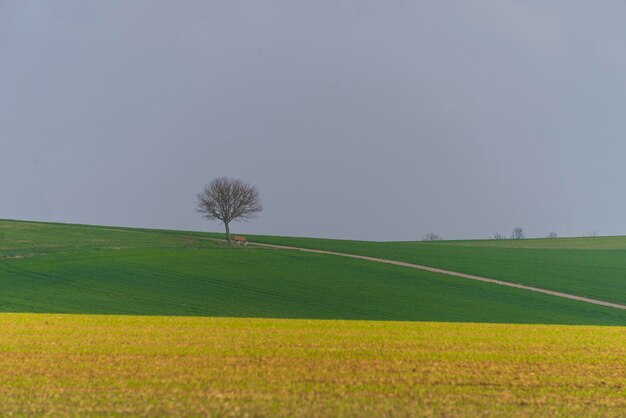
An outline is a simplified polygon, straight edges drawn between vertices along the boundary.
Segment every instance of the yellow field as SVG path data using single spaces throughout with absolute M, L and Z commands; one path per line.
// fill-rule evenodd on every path
M 626 327 L 535 326 L 434 323 L 391 323 L 375 322 L 95 316 L 0 314 L 0 414 L 113 415 L 321 416 L 492 415 L 626 416 Z

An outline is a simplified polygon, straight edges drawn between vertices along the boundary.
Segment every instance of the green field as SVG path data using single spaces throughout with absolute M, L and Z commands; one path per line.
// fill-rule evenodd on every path
M 565 238 L 559 239 L 495 240 L 471 241 L 413 242 L 372 242 L 260 236 L 253 239 L 258 242 L 327 250 L 370 256 L 408 262 L 543 288 L 622 304 L 626 304 L 626 237 Z
M 5 221 L 0 221 L 0 312 L 70 313 L 333 319 L 523 323 L 626 325 L 626 312 L 540 294 L 400 267 L 332 256 L 289 251 L 254 248 L 234 248 L 210 239 L 210 234 Z M 551 255 L 541 256 L 542 250 L 490 248 L 474 246 L 470 243 L 450 244 L 395 243 L 391 244 L 270 238 L 265 241 L 312 246 L 333 246 L 344 252 L 371 252 L 377 256 L 423 262 L 429 259 L 445 262 L 443 266 L 466 272 L 488 273 L 499 266 L 541 287 L 559 288 L 559 274 L 532 276 L 539 259 L 547 263 Z M 597 281 L 569 286 L 585 295 L 583 284 L 598 286 L 590 295 L 623 302 L 619 295 L 626 286 L 614 276 L 603 276 L 600 268 Z M 572 263 L 579 266 L 583 257 L 566 258 L 569 250 L 558 250 L 552 261 L 554 273 Z M 598 264 L 609 250 L 588 251 L 574 250 L 589 255 L 598 253 Z M 603 280 L 615 287 L 612 295 L 602 286 Z
M 618 417 L 626 415 L 626 334 L 622 327 L 595 327 L 483 324 L 197 318 L 0 314 L 0 415 L 5 416 L 333 416 L 610 416 Z

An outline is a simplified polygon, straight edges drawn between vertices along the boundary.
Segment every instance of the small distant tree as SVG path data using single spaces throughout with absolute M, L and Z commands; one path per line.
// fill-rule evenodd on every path
M 230 245 L 231 240 L 230 231 L 230 223 L 238 221 L 247 221 L 256 217 L 257 213 L 263 210 L 260 200 L 257 188 L 241 180 L 223 177 L 218 177 L 206 186 L 202 192 L 198 194 L 198 204 L 197 211 L 203 215 L 207 220 L 219 220 L 223 222 L 225 226 L 227 241 Z
M 493 235 L 493 239 L 496 240 L 504 240 L 505 238 L 502 234 L 498 233 L 496 233 Z
M 511 238 L 517 240 L 526 238 L 525 237 L 525 236 L 523 228 L 519 227 L 518 227 L 514 229 L 511 235 Z
M 554 239 L 558 238 L 558 234 L 555 232 L 550 232 L 547 237 L 547 238 Z
M 444 239 L 440 236 L 436 234 L 432 233 L 428 233 L 424 238 L 423 241 L 440 241 Z

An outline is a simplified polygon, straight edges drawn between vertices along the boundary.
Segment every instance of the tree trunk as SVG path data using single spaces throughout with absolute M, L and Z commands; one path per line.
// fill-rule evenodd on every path
M 226 223 L 225 221 L 225 226 L 227 241 L 229 245 L 231 243 L 231 239 L 230 232 L 229 223 Z

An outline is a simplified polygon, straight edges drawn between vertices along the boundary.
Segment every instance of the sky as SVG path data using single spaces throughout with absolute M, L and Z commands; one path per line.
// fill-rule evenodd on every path
M 542 237 L 553 231 L 562 236 L 626 234 L 626 3 L 622 1 L 506 1 L 312 0 L 138 1 L 0 0 L 0 218 L 192 230 L 221 231 L 221 224 L 204 220 L 195 211 L 197 194 L 213 177 L 238 177 L 258 186 L 265 210 L 255 221 L 233 225 L 234 232 L 243 233 L 377 240 L 418 240 L 432 232 L 449 239 L 485 238 L 523 226 L 528 237 Z

